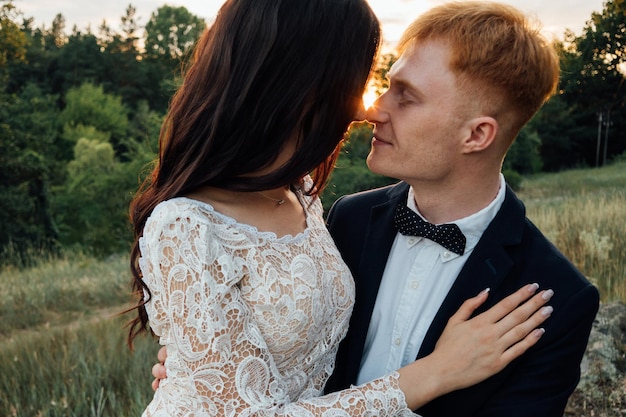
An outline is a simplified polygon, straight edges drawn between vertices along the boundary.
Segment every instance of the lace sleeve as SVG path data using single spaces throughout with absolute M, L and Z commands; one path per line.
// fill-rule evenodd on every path
M 146 225 L 140 244 L 142 256 L 140 260 L 143 276 L 152 296 L 146 306 L 152 328 L 168 351 L 167 368 L 169 377 L 163 381 L 143 416 L 313 416 L 317 415 L 358 416 L 372 413 L 380 416 L 413 415 L 406 407 L 403 393 L 398 388 L 397 375 L 393 374 L 364 385 L 322 397 L 303 399 L 299 393 L 294 396 L 288 381 L 282 380 L 250 309 L 242 298 L 238 283 L 246 271 L 245 257 L 233 256 L 216 237 L 220 234 L 219 226 L 193 213 L 182 214 L 157 208 Z

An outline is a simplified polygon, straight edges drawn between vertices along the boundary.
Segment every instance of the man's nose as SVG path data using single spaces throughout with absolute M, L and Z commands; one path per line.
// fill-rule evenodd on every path
M 375 100 L 373 104 L 366 110 L 365 120 L 371 123 L 381 123 L 385 122 L 388 117 L 388 113 L 382 108 L 382 100 L 385 94 L 383 94 Z

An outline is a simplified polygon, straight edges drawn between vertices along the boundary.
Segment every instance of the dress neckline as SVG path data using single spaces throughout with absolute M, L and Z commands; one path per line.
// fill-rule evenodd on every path
M 309 231 L 313 226 L 311 222 L 311 215 L 307 208 L 307 203 L 304 201 L 300 192 L 296 191 L 296 195 L 300 204 L 303 208 L 305 215 L 305 229 L 295 235 L 289 234 L 278 236 L 274 231 L 263 231 L 252 225 L 238 221 L 238 220 L 215 209 L 213 205 L 207 202 L 184 196 L 172 198 L 174 200 L 185 201 L 207 210 L 213 214 L 225 224 L 232 226 L 266 239 L 270 239 L 279 243 L 291 243 L 306 239 L 309 235 Z

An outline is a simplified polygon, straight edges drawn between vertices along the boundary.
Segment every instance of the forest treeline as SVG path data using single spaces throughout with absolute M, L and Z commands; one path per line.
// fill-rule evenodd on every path
M 59 13 L 49 25 L 35 26 L 33 19 L 23 14 L 11 0 L 0 0 L 0 267 L 7 264 L 26 265 L 34 254 L 77 249 L 99 256 L 128 251 L 132 234 L 128 221 L 128 203 L 155 158 L 161 123 L 194 44 L 208 23 L 183 7 L 163 6 L 152 12 L 147 23 L 141 26 L 134 6 L 128 5 L 115 30 L 104 21 L 98 28 L 66 28 L 64 17 Z M 555 43 L 561 54 L 562 75 L 557 93 L 520 134 L 505 162 L 505 175 L 511 184 L 519 183 L 520 176 L 543 171 L 556 171 L 574 167 L 599 166 L 624 156 L 626 148 L 626 85 L 626 1 L 613 0 L 604 3 L 602 11 L 591 14 L 581 34 L 566 31 Z M 326 208 L 340 195 L 385 184 L 393 180 L 370 174 L 364 163 L 371 136 L 370 126 L 361 122 L 351 129 L 334 175 L 322 198 Z M 380 93 L 385 87 L 385 74 L 396 57 L 391 53 L 381 57 L 373 82 Z

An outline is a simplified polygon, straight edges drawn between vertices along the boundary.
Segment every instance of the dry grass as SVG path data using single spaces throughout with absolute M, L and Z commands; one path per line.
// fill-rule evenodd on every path
M 527 205 L 528 216 L 578 268 L 599 288 L 603 301 L 621 300 L 626 303 L 626 163 L 618 163 L 605 168 L 569 171 L 556 174 L 546 174 L 525 180 L 520 196 Z

